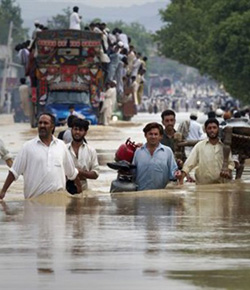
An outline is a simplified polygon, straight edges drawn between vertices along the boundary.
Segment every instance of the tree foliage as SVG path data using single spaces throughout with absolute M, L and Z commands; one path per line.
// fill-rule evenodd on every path
M 1 29 L 0 38 L 0 44 L 7 44 L 9 29 L 11 21 L 13 22 L 13 33 L 12 31 L 13 44 L 16 44 L 23 41 L 28 39 L 28 30 L 24 28 L 23 27 L 23 21 L 21 17 L 21 11 L 20 7 L 16 4 L 15 0 L 1 0 L 0 3 L 0 25 Z
M 47 21 L 47 25 L 49 29 L 68 29 L 69 27 L 69 21 L 71 13 L 72 13 L 70 7 L 66 7 L 68 8 L 63 9 L 63 13 L 62 14 L 58 14 Z
M 203 73 L 207 73 L 220 82 L 225 86 L 226 90 L 234 96 L 246 102 L 249 100 L 250 92 L 250 84 L 249 80 L 250 72 L 250 2 L 246 0 L 173 0 L 171 4 L 166 9 L 160 12 L 162 19 L 165 23 L 164 27 L 156 33 L 156 38 L 160 43 L 160 50 L 162 54 L 169 58 L 177 60 L 182 63 L 197 68 Z

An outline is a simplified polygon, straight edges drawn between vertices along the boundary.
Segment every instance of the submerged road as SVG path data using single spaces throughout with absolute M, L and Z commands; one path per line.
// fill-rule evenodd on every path
M 106 162 L 113 159 L 115 150 L 129 137 L 136 142 L 144 141 L 142 129 L 146 122 L 160 121 L 160 114 L 139 114 L 130 121 L 113 123 L 110 127 L 91 126 L 86 140 L 97 149 L 101 165 L 101 174 L 99 180 L 89 182 L 90 189 L 80 198 L 72 198 L 64 192 L 44 195 L 32 200 L 23 201 L 22 186 L 22 178 L 12 185 L 5 201 L 0 204 L 0 230 L 1 234 L 0 253 L 1 257 L 0 268 L 0 289 L 71 289 L 114 290 L 141 289 L 145 290 L 186 289 L 249 289 L 250 265 L 250 185 L 249 170 L 244 176 L 243 180 L 224 185 L 197 186 L 191 183 L 180 186 L 170 185 L 164 190 L 109 195 L 109 185 L 117 174 L 106 166 Z M 25 141 L 36 135 L 36 129 L 30 129 L 28 124 L 14 124 L 10 115 L 0 115 L 0 135 L 11 152 L 15 155 Z M 0 186 L 7 175 L 7 167 L 1 162 L 0 169 Z M 177 118 L 178 123 L 188 117 L 189 113 L 178 113 Z M 198 119 L 202 121 L 206 117 L 201 114 Z

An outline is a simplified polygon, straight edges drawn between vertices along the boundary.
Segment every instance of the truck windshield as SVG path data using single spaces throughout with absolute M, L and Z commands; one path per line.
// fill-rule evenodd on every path
M 49 94 L 48 101 L 47 99 L 47 104 L 83 104 L 90 105 L 90 100 L 89 93 L 87 92 L 69 91 L 71 92 L 65 91 L 51 91 Z

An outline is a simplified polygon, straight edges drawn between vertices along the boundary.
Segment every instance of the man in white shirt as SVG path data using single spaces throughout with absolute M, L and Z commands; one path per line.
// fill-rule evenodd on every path
M 182 169 L 182 177 L 180 183 L 182 184 L 185 176 L 195 167 L 195 178 L 197 184 L 207 184 L 224 183 L 232 178 L 232 171 L 234 168 L 234 163 L 230 154 L 228 162 L 228 168 L 223 168 L 224 160 L 223 149 L 223 145 L 219 138 L 219 124 L 218 120 L 210 118 L 205 123 L 205 129 L 208 138 L 197 143 L 191 152 Z
M 53 192 L 65 189 L 66 181 L 65 175 L 69 180 L 74 180 L 77 187 L 77 191 L 81 193 L 81 185 L 77 176 L 78 172 L 64 142 L 54 137 L 53 135 L 55 127 L 55 117 L 47 112 L 40 115 L 38 122 L 38 136 L 24 144 L 22 149 L 17 155 L 6 179 L 0 194 L 0 199 L 4 198 L 9 187 L 15 179 L 16 181 L 20 175 L 23 175 L 24 181 L 24 194 L 25 198 L 35 197 L 45 193 Z
M 183 139 L 186 140 L 191 141 L 196 141 L 201 140 L 206 138 L 206 134 L 203 132 L 202 125 L 196 121 L 198 117 L 197 113 L 194 112 L 190 114 L 190 120 L 183 121 L 179 126 L 177 131 L 181 133 L 182 133 Z M 191 146 L 185 148 L 185 153 L 187 157 L 188 157 L 193 147 Z
M 115 97 L 116 92 L 117 91 L 112 88 L 112 81 L 109 81 L 106 85 L 106 92 L 103 93 L 104 101 L 103 100 L 103 105 L 100 111 L 100 113 L 102 117 L 104 126 L 108 126 L 110 122 L 112 115 L 112 101 Z
M 97 179 L 99 175 L 99 166 L 97 156 L 95 149 L 88 145 L 85 140 L 86 135 L 89 127 L 89 123 L 87 120 L 83 120 L 78 118 L 79 119 L 74 120 L 72 127 L 72 133 L 73 141 L 67 145 L 69 151 L 73 159 L 75 166 L 79 172 L 78 176 L 81 182 L 82 190 L 86 190 L 88 186 L 87 179 Z
M 21 107 L 26 118 L 28 120 L 30 116 L 30 105 L 31 107 L 30 100 L 30 91 L 29 87 L 26 83 L 26 79 L 25 78 L 21 78 L 20 81 L 19 92 L 21 104 Z
M 74 8 L 73 6 L 73 11 L 71 15 L 70 16 L 70 24 L 69 29 L 80 30 L 81 30 L 81 25 L 80 27 L 81 20 L 81 16 L 79 16 L 78 11 L 79 11 L 79 7 L 75 6 Z

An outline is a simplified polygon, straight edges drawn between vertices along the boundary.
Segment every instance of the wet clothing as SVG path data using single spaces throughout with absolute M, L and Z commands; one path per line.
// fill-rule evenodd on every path
M 67 144 L 68 149 L 73 159 L 76 168 L 83 169 L 89 171 L 94 171 L 99 177 L 99 164 L 98 162 L 96 150 L 87 144 L 83 142 L 79 149 L 78 154 L 78 159 L 72 147 L 72 143 Z M 88 186 L 86 178 L 85 180 L 81 180 L 82 185 L 82 189 L 85 190 Z
M 223 144 L 220 140 L 215 146 L 211 144 L 208 139 L 205 139 L 196 144 L 192 150 L 189 156 L 184 165 L 182 170 L 187 174 L 194 168 L 197 166 L 195 172 L 196 184 L 204 184 L 223 183 L 229 180 L 221 177 L 220 178 L 220 173 L 222 168 L 223 162 Z M 233 170 L 234 168 L 234 163 L 232 159 L 231 153 L 230 152 L 229 160 L 229 164 L 228 169 Z
M 138 190 L 162 189 L 165 188 L 169 180 L 175 178 L 174 174 L 176 170 L 178 170 L 173 153 L 169 147 L 159 144 L 155 151 L 154 151 L 153 155 L 151 155 L 145 144 L 140 148 L 136 150 L 132 163 L 136 166 L 136 182 L 138 185 Z
M 12 158 L 12 156 L 7 149 L 6 149 L 4 144 L 2 140 L 0 138 L 0 157 L 5 161 Z
M 24 182 L 24 194 L 25 198 L 30 198 L 46 193 L 65 189 L 66 180 L 65 175 L 69 180 L 74 180 L 77 176 L 78 172 L 64 142 L 54 137 L 49 147 L 47 146 L 39 139 L 41 138 L 37 137 L 25 143 L 15 159 L 13 165 L 10 170 L 16 179 L 23 174 Z

